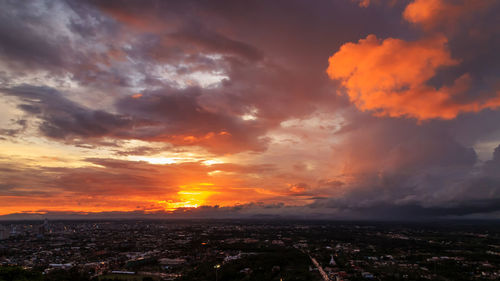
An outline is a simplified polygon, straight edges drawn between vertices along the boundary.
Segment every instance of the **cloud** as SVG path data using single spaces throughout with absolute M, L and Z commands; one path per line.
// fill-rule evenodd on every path
M 189 26 L 186 30 L 182 30 L 173 34 L 169 35 L 169 37 L 175 39 L 178 43 L 187 45 L 191 47 L 198 46 L 198 48 L 208 53 L 225 54 L 234 54 L 254 62 L 263 59 L 263 54 L 256 48 L 246 43 L 231 39 L 225 36 L 215 32 L 207 30 L 200 26 Z
M 93 143 L 108 137 L 119 139 L 135 139 L 149 141 L 163 142 L 177 146 L 201 146 L 215 153 L 232 153 L 249 150 L 260 151 L 266 149 L 266 139 L 262 137 L 266 131 L 266 127 L 258 121 L 246 122 L 242 119 L 219 112 L 210 111 L 198 103 L 199 90 L 195 88 L 183 90 L 167 89 L 151 92 L 145 92 L 140 96 L 134 95 L 120 99 L 116 103 L 118 115 L 101 110 L 93 110 L 68 99 L 64 95 L 52 88 L 25 85 L 17 87 L 2 89 L 5 94 L 19 98 L 21 102 L 17 107 L 27 114 L 36 117 L 42 121 L 38 126 L 41 133 L 47 137 L 71 143 Z
M 43 15 L 44 12 L 42 8 L 39 14 L 33 13 L 33 8 L 32 4 L 24 3 L 18 3 L 14 4 L 5 2 L 3 9 L 10 11 L 0 15 L 0 35 L 3 39 L 0 45 L 0 57 L 12 67 L 38 67 L 41 65 L 52 68 L 63 64 L 67 54 L 64 50 L 57 50 L 56 42 L 50 41 L 52 34 L 49 36 L 42 36 L 39 32 L 48 26 L 44 25 L 36 25 L 44 20 Z M 67 45 L 67 38 L 60 38 L 60 45 Z M 24 32 L 12 32 L 12 26 L 22 29 Z M 24 21 L 18 21 L 20 17 L 24 18 Z
M 298 183 L 290 186 L 289 191 L 292 193 L 290 194 L 295 194 L 300 195 L 307 191 L 307 190 L 311 188 L 305 183 Z
M 467 73 L 454 80 L 451 85 L 438 87 L 430 85 L 430 80 L 435 77 L 441 68 L 453 66 L 460 64 L 458 60 L 452 58 L 446 45 L 447 41 L 444 37 L 438 36 L 416 41 L 406 41 L 399 39 L 389 38 L 381 40 L 374 35 L 370 35 L 356 43 L 345 43 L 329 60 L 329 65 L 327 72 L 330 78 L 340 80 L 345 88 L 350 99 L 358 108 L 364 111 L 372 111 L 376 116 L 409 117 L 424 120 L 437 118 L 444 119 L 453 119 L 461 112 L 476 112 L 489 108 L 494 109 L 500 106 L 500 92 L 492 97 L 486 97 L 476 100 L 462 101 L 461 97 L 470 89 L 470 77 Z
M 210 110 L 200 104 L 199 99 L 201 92 L 198 88 L 189 88 L 184 90 L 166 89 L 157 91 L 143 92 L 140 98 L 127 97 L 117 101 L 117 107 L 120 112 L 152 121 L 152 125 L 138 130 L 133 137 L 144 140 L 161 141 L 183 146 L 190 146 L 195 145 L 204 147 L 215 153 L 231 153 L 248 150 L 260 151 L 266 148 L 266 140 L 260 137 L 266 132 L 265 124 L 258 122 L 246 122 L 242 119 L 222 112 Z
M 498 196 L 498 157 L 488 160 L 500 137 L 498 104 L 500 60 L 498 18 L 498 1 L 426 1 L 360 0 L 365 9 L 350 1 L 315 1 L 287 0 L 242 2 L 229 0 L 199 1 L 12 1 L 2 3 L 0 34 L 5 38 L 0 47 L 0 100 L 0 143 L 6 147 L 0 154 L 0 192 L 4 209 L 15 211 L 114 211 L 117 216 L 140 215 L 164 209 L 168 204 L 182 204 L 181 189 L 195 188 L 210 205 L 194 210 L 181 208 L 178 215 L 221 216 L 253 216 L 272 217 L 290 214 L 326 218 L 400 214 L 412 217 L 421 213 L 429 217 L 493 210 Z M 439 14 L 423 17 L 421 7 L 437 2 Z M 329 71 L 335 81 L 324 73 L 331 55 L 333 60 Z M 151 162 L 133 162 L 139 158 Z
M 332 209 L 332 213 L 361 218 L 429 218 L 471 215 L 477 213 L 493 213 L 499 210 L 497 204 L 500 199 L 500 180 L 498 176 L 500 167 L 497 155 L 500 148 L 496 149 L 492 160 L 482 162 L 478 160 L 474 149 L 457 142 L 449 131 L 443 129 L 446 123 L 434 122 L 421 125 L 414 124 L 411 120 L 401 119 L 380 119 L 372 117 L 361 127 L 344 133 L 349 146 L 340 146 L 340 153 L 335 154 L 345 163 L 343 170 L 343 178 L 348 187 L 340 196 L 332 196 L 328 199 L 317 200 L 311 207 Z M 370 138 L 369 145 L 363 140 Z
M 433 28 L 439 25 L 453 25 L 457 23 L 457 21 L 462 21 L 467 18 L 472 14 L 476 13 L 488 8 L 496 2 L 493 0 L 460 0 L 456 1 L 444 0 L 415 0 L 406 7 L 403 13 L 404 19 L 411 23 L 419 24 L 428 29 Z
M 498 145 L 494 150 L 492 159 L 487 161 L 484 165 L 484 175 L 488 176 L 489 177 L 497 179 L 499 181 L 498 183 L 500 186 L 500 145 Z
M 293 15 L 303 15 L 304 3 L 295 3 L 292 15 L 282 15 L 277 20 L 275 12 L 260 14 L 259 24 L 265 35 L 245 25 L 253 19 L 255 13 L 246 13 L 235 20 L 240 21 L 236 26 L 233 11 L 237 6 L 230 2 L 188 4 L 175 1 L 152 1 L 147 4 L 111 2 L 79 3 L 70 1 L 52 5 L 42 2 L 43 10 L 59 17 L 35 17 L 34 7 L 18 4 L 8 5 L 7 10 L 23 11 L 30 16 L 22 23 L 14 16 L 5 26 L 16 27 L 26 23 L 32 33 L 13 32 L 22 42 L 18 44 L 6 40 L 6 56 L 19 63 L 19 73 L 13 73 L 11 67 L 0 73 L 0 78 L 7 73 L 3 87 L 18 91 L 23 87 L 39 87 L 41 93 L 49 88 L 60 94 L 39 94 L 41 101 L 25 100 L 18 108 L 42 121 L 38 127 L 44 136 L 67 143 L 95 143 L 105 138 L 118 140 L 133 139 L 168 142 L 178 146 L 200 146 L 218 154 L 265 150 L 269 141 L 265 134 L 288 118 L 306 116 L 315 110 L 320 100 L 322 105 L 343 106 L 327 92 L 328 82 L 321 68 L 309 65 L 323 65 L 324 56 L 329 52 L 327 44 L 321 46 L 321 54 L 315 53 L 312 60 L 303 55 L 306 45 L 302 39 L 286 36 L 291 42 L 272 40 L 281 28 L 273 23 L 284 22 L 287 32 L 297 29 L 306 30 L 304 23 L 314 19 L 311 15 L 299 21 Z M 17 50 L 26 50 L 28 54 L 37 53 L 29 49 L 34 45 L 46 46 L 43 42 L 33 43 L 29 39 L 39 37 L 47 41 L 50 54 L 38 54 L 44 61 L 27 58 L 33 65 L 25 63 L 24 55 L 13 54 Z M 47 38 L 42 31 L 54 25 L 58 27 L 59 36 Z M 172 105 L 184 103 L 190 112 L 172 109 Z M 161 115 L 155 100 L 171 110 Z M 280 12 L 282 4 L 269 4 L 269 9 Z M 307 60 L 307 72 L 295 68 Z M 263 8 L 252 3 L 248 9 L 258 12 Z M 342 40 L 320 36 L 336 44 Z M 254 120 L 241 120 L 250 113 Z M 129 96 L 138 94 L 144 95 L 134 100 Z M 325 27 L 317 31 L 323 34 L 328 33 Z M 322 11 L 321 7 L 309 7 L 317 11 Z M 291 53 L 284 56 L 282 49 Z M 175 114 L 180 114 L 184 118 L 176 118 Z
M 64 97 L 61 93 L 54 89 L 47 87 L 41 87 L 26 85 L 16 87 L 0 89 L 4 94 L 18 97 L 22 102 L 17 107 L 27 114 L 38 117 L 42 121 L 39 126 L 40 131 L 46 136 L 50 138 L 70 141 L 81 138 L 88 139 L 114 135 L 118 135 L 117 131 L 131 129 L 134 123 L 132 119 L 122 115 L 116 115 L 100 110 L 93 110 L 80 105 Z
M 254 201 L 269 208 L 270 204 L 277 201 L 276 194 L 280 195 L 278 199 L 285 201 L 296 194 L 274 192 L 275 187 L 268 183 L 260 184 L 260 188 L 255 187 L 255 178 L 265 175 L 272 176 L 275 168 L 269 165 L 252 165 L 220 164 L 206 165 L 201 162 L 188 162 L 163 165 L 154 165 L 146 162 L 118 160 L 102 158 L 83 159 L 86 165 L 79 167 L 46 167 L 29 164 L 33 161 L 23 164 L 8 164 L 0 160 L 0 200 L 4 201 L 0 209 L 0 214 L 23 212 L 39 212 L 43 210 L 50 212 L 68 211 L 73 212 L 114 212 L 141 209 L 149 212 L 158 211 L 171 211 L 169 206 L 174 205 L 180 208 L 179 212 L 198 214 L 197 210 L 182 209 L 194 202 L 199 205 L 216 205 L 229 206 L 245 204 Z M 214 215 L 203 211 L 198 212 L 204 216 Z M 225 210 L 232 209 L 226 206 Z M 244 193 L 245 197 L 240 196 Z
M 420 120 L 437 119 L 453 119 L 461 113 L 478 112 L 487 109 L 497 109 L 500 105 L 500 90 L 493 69 L 497 62 L 497 52 L 488 48 L 498 36 L 498 29 L 493 27 L 496 15 L 489 10 L 498 10 L 498 2 L 489 0 L 472 1 L 466 0 L 453 1 L 441 0 L 414 0 L 403 9 L 402 17 L 407 21 L 423 28 L 418 39 L 409 40 L 394 38 L 379 39 L 374 35 L 370 35 L 356 43 L 346 43 L 330 58 L 327 72 L 330 78 L 341 81 L 350 99 L 360 110 L 373 112 L 375 116 L 408 117 Z M 370 1 L 361 1 L 360 6 L 369 7 Z
M 358 2 L 358 4 L 360 7 L 364 7 L 364 8 L 368 7 L 371 3 L 371 1 L 369 0 L 351 0 L 354 2 Z
M 319 213 L 311 213 L 317 210 L 311 208 L 294 206 L 286 206 L 283 204 L 267 204 L 260 202 L 254 202 L 233 206 L 206 205 L 195 208 L 180 208 L 172 212 L 168 212 L 160 210 L 155 210 L 143 209 L 131 211 L 109 211 L 95 212 L 61 211 L 39 210 L 32 212 L 21 212 L 4 215 L 0 215 L 0 220 L 37 220 L 46 219 L 57 220 L 86 219 L 205 219 L 209 218 L 228 219 L 281 219 L 285 218 L 292 219 L 324 219 L 329 217 L 327 215 Z

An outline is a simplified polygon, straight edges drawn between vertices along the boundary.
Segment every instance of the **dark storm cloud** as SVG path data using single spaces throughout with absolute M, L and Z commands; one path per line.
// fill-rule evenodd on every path
M 193 26 L 169 36 L 176 40 L 181 44 L 185 44 L 189 46 L 197 45 L 208 52 L 223 53 L 232 53 L 245 58 L 251 61 L 256 61 L 262 59 L 263 56 L 259 50 L 252 46 L 245 43 L 228 38 L 223 35 L 210 31 L 205 30 L 202 26 Z
M 239 118 L 221 113 L 211 112 L 199 105 L 197 99 L 200 94 L 198 89 L 176 90 L 171 89 L 158 92 L 145 93 L 139 98 L 128 97 L 117 101 L 118 114 L 113 114 L 100 110 L 93 110 L 69 100 L 56 90 L 48 87 L 38 87 L 25 85 L 1 90 L 7 95 L 18 97 L 22 102 L 17 106 L 27 114 L 38 117 L 42 122 L 39 126 L 40 131 L 47 137 L 69 141 L 80 139 L 80 142 L 94 142 L 97 138 L 110 137 L 121 139 L 135 139 L 161 141 L 178 145 L 199 145 L 205 147 L 214 152 L 235 152 L 245 150 L 261 150 L 265 148 L 266 140 L 259 137 L 267 130 L 258 122 L 247 122 Z
M 500 191 L 500 165 L 499 156 L 500 146 L 495 149 L 493 159 L 479 164 L 474 150 L 457 142 L 442 123 L 422 125 L 416 125 L 407 120 L 396 120 L 388 121 L 372 120 L 369 130 L 360 128 L 350 132 L 351 150 L 346 152 L 347 162 L 352 163 L 352 167 L 347 166 L 345 170 L 347 176 L 355 180 L 349 183 L 351 187 L 344 196 L 328 200 L 318 200 L 309 206 L 313 208 L 332 208 L 345 215 L 363 218 L 423 218 L 460 216 L 481 213 L 489 213 L 499 211 Z M 371 145 L 367 146 L 362 140 L 366 136 L 371 136 Z M 390 134 L 390 138 L 382 136 Z M 354 164 L 361 161 L 361 165 Z
M 493 158 L 485 163 L 484 168 L 484 170 L 485 174 L 490 176 L 495 177 L 500 179 L 500 145 L 495 148 L 493 155 Z
M 54 89 L 46 87 L 38 87 L 26 85 L 8 89 L 0 89 L 4 94 L 18 97 L 21 101 L 18 107 L 26 113 L 38 117 L 42 122 L 39 126 L 40 131 L 46 136 L 51 138 L 71 141 L 74 138 L 93 138 L 114 135 L 117 131 L 131 128 L 134 122 L 130 118 L 120 115 L 111 114 L 107 112 L 99 110 L 93 110 L 82 106 L 64 97 L 61 93 Z
M 439 218 L 454 218 L 474 214 L 486 214 L 499 211 L 500 199 L 484 199 L 482 200 L 473 200 L 452 206 L 448 206 L 442 207 L 438 206 L 426 207 L 416 204 L 397 205 L 388 203 L 375 205 L 367 207 L 362 207 L 344 210 L 344 214 L 356 219 L 384 219 L 407 220 L 425 220 Z
M 207 148 L 211 151 L 218 153 L 236 152 L 244 150 L 261 150 L 265 148 L 266 140 L 259 137 L 267 130 L 258 122 L 247 122 L 239 118 L 221 113 L 211 112 L 199 105 L 197 99 L 200 94 L 198 89 L 176 90 L 171 89 L 157 92 L 145 93 L 139 98 L 129 97 L 121 99 L 117 103 L 118 114 L 113 114 L 100 110 L 93 110 L 69 100 L 56 90 L 48 87 L 38 87 L 26 85 L 2 90 L 6 95 L 18 97 L 22 102 L 17 106 L 27 114 L 37 117 L 42 121 L 38 128 L 46 137 L 78 143 L 92 143 L 103 137 L 110 137 L 120 139 L 135 139 L 157 141 L 172 143 L 176 145 L 199 145 Z
M 45 21 L 43 16 L 37 14 L 33 3 L 14 1 L 5 1 L 2 5 L 3 12 L 0 15 L 0 38 L 2 38 L 0 45 L 0 55 L 2 59 L 11 63 L 18 67 L 38 67 L 42 66 L 46 68 L 61 66 L 63 63 L 65 55 L 65 49 L 59 49 L 67 44 L 66 38 L 61 38 L 60 42 L 53 42 L 48 37 L 41 34 L 39 28 L 44 26 Z
M 453 57 L 460 60 L 460 64 L 453 68 L 441 71 L 430 83 L 436 85 L 451 84 L 452 80 L 468 72 L 471 78 L 469 91 L 462 95 L 455 97 L 459 102 L 466 103 L 476 100 L 486 100 L 489 98 L 500 95 L 500 55 L 496 47 L 500 45 L 500 21 L 497 14 L 500 10 L 500 4 L 498 1 L 480 0 L 475 8 L 474 1 L 470 1 L 471 9 L 464 5 L 456 12 L 458 18 L 446 21 L 444 18 L 441 27 L 436 27 L 436 29 L 446 34 L 449 39 L 448 46 Z M 458 6 L 463 2 L 468 1 L 457 1 Z
M 114 49 L 113 41 L 106 42 L 117 32 L 116 24 L 91 7 L 81 2 L 69 1 L 39 1 L 35 2 L 3 1 L 0 16 L 0 57 L 3 63 L 0 72 L 0 79 L 3 85 L 17 84 L 16 79 L 28 79 L 34 74 L 43 75 L 43 79 L 37 78 L 37 83 L 43 83 L 47 80 L 52 79 L 62 86 L 65 77 L 70 77 L 74 83 L 83 83 L 87 86 L 100 86 L 102 90 L 113 87 L 130 85 L 129 73 L 112 67 L 105 69 L 101 66 L 108 64 L 116 54 L 105 49 Z M 96 47 L 98 43 L 101 47 Z M 102 86 L 107 83 L 107 87 Z

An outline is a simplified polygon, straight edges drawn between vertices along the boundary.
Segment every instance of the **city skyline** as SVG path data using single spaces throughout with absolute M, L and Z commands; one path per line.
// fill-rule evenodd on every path
M 0 219 L 149 218 L 211 218 L 390 219 L 496 219 L 500 218 L 500 44 L 499 2 L 494 0 L 404 0 L 237 1 L 2 1 L 0 16 L 0 200 Z

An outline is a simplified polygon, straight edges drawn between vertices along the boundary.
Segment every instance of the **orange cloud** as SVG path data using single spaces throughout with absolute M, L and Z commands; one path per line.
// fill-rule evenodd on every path
M 305 187 L 294 185 L 296 186 L 292 186 L 289 190 L 291 191 L 289 192 L 296 193 L 301 193 L 306 191 L 306 188 Z
M 386 4 L 390 6 L 394 6 L 398 0 L 350 0 L 353 2 L 357 3 L 359 7 L 366 8 L 373 4 Z
M 444 23 L 453 24 L 460 20 L 465 16 L 479 10 L 487 8 L 487 7 L 495 2 L 491 0 L 466 0 L 456 1 L 434 0 L 415 0 L 406 7 L 403 13 L 403 17 L 409 22 L 417 24 L 421 24 L 425 27 L 429 28 Z
M 300 183 L 296 184 L 290 185 L 289 191 L 293 194 L 302 194 L 308 190 L 308 185 L 304 183 Z
M 357 2 L 359 6 L 364 8 L 368 7 L 371 3 L 371 1 L 369 0 L 350 0 L 353 2 Z
M 281 191 L 286 181 L 276 174 L 272 166 L 266 165 L 248 166 L 229 163 L 207 165 L 207 161 L 161 164 L 153 164 L 143 161 L 130 161 L 111 159 L 86 159 L 95 165 L 75 168 L 71 167 L 43 167 L 43 165 L 33 167 L 22 164 L 0 162 L 0 170 L 5 170 L 0 176 L 0 180 L 5 186 L 0 192 L 0 215 L 15 213 L 48 211 L 53 212 L 71 211 L 78 212 L 124 212 L 141 210 L 149 212 L 156 211 L 172 211 L 178 208 L 194 208 L 208 205 L 231 206 L 256 202 L 275 203 L 281 201 L 299 204 L 307 203 Z
M 408 5 L 405 9 L 403 13 L 404 18 L 408 21 L 412 23 L 419 23 L 430 24 L 437 20 L 438 15 L 444 15 L 446 12 L 455 13 L 456 11 L 452 5 L 444 3 L 442 0 L 416 0 Z
M 486 9 L 496 2 L 494 0 L 412 0 L 406 7 L 403 13 L 403 18 L 411 23 L 422 25 L 426 28 L 432 28 L 439 25 L 446 24 L 453 25 L 462 20 L 466 17 L 478 11 Z M 350 0 L 357 3 L 361 7 L 366 8 L 375 3 L 379 4 L 384 3 L 390 6 L 394 6 L 398 0 L 380 0 L 376 1 L 372 0 Z
M 470 77 L 466 74 L 455 80 L 453 85 L 437 88 L 426 83 L 434 77 L 440 68 L 459 64 L 459 61 L 452 58 L 446 45 L 448 40 L 442 36 L 436 36 L 416 41 L 407 41 L 391 38 L 383 40 L 379 39 L 374 35 L 369 35 L 366 39 L 362 39 L 357 43 L 345 43 L 336 54 L 330 57 L 327 72 L 330 78 L 340 80 L 345 88 L 350 99 L 358 108 L 364 111 L 374 111 L 377 116 L 404 117 L 410 117 L 422 120 L 437 118 L 444 119 L 453 119 L 461 112 L 475 112 L 488 108 L 495 108 L 500 106 L 500 96 L 485 100 L 462 102 L 456 101 L 460 95 L 466 92 L 469 87 Z

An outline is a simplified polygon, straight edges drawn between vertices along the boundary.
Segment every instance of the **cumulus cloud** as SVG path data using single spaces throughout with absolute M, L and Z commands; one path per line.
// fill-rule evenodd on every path
M 403 13 L 403 16 L 408 22 L 421 25 L 428 29 L 433 28 L 439 25 L 451 25 L 456 24 L 457 21 L 467 18 L 475 13 L 488 8 L 496 2 L 493 0 L 460 0 L 456 1 L 444 0 L 416 0 L 407 5 Z
M 351 101 L 361 110 L 374 112 L 375 116 L 408 117 L 420 120 L 435 119 L 454 119 L 459 113 L 476 112 L 486 109 L 497 109 L 500 105 L 500 92 L 497 85 L 480 80 L 480 75 L 466 71 L 456 71 L 462 62 L 461 56 L 471 57 L 459 51 L 459 57 L 454 57 L 448 45 L 451 37 L 453 43 L 459 43 L 461 35 L 439 28 L 434 31 L 425 31 L 421 39 L 411 41 L 394 38 L 379 39 L 374 35 L 369 35 L 355 43 L 346 43 L 330 58 L 327 72 L 330 78 L 340 80 Z M 403 13 L 403 17 L 410 22 L 420 24 L 426 28 L 437 27 L 438 22 L 444 21 L 457 27 L 457 19 L 464 14 L 472 14 L 491 5 L 493 1 L 459 1 L 458 3 L 441 0 L 416 0 L 408 5 Z M 484 29 L 487 35 L 493 37 L 495 32 Z M 481 91 L 476 85 L 480 83 L 486 84 Z M 474 48 L 468 48 L 470 54 L 478 51 Z M 482 73 L 483 79 L 491 75 Z M 470 63 L 469 59 L 465 59 L 465 63 Z M 474 67 L 468 69 L 474 71 Z
M 383 40 L 379 39 L 374 35 L 369 35 L 366 39 L 362 39 L 357 43 L 345 43 L 329 60 L 329 67 L 327 71 L 331 78 L 341 80 L 351 101 L 361 110 L 374 111 L 377 116 L 404 117 L 410 117 L 422 120 L 435 118 L 452 119 L 462 112 L 476 112 L 488 108 L 496 108 L 500 106 L 500 93 L 493 97 L 482 100 L 468 101 L 460 101 L 461 96 L 470 88 L 470 76 L 465 74 L 456 79 L 452 85 L 437 87 L 429 85 L 429 80 L 435 77 L 440 68 L 457 65 L 459 61 L 452 58 L 446 45 L 447 41 L 444 37 L 438 36 L 417 41 L 407 41 L 391 38 Z

